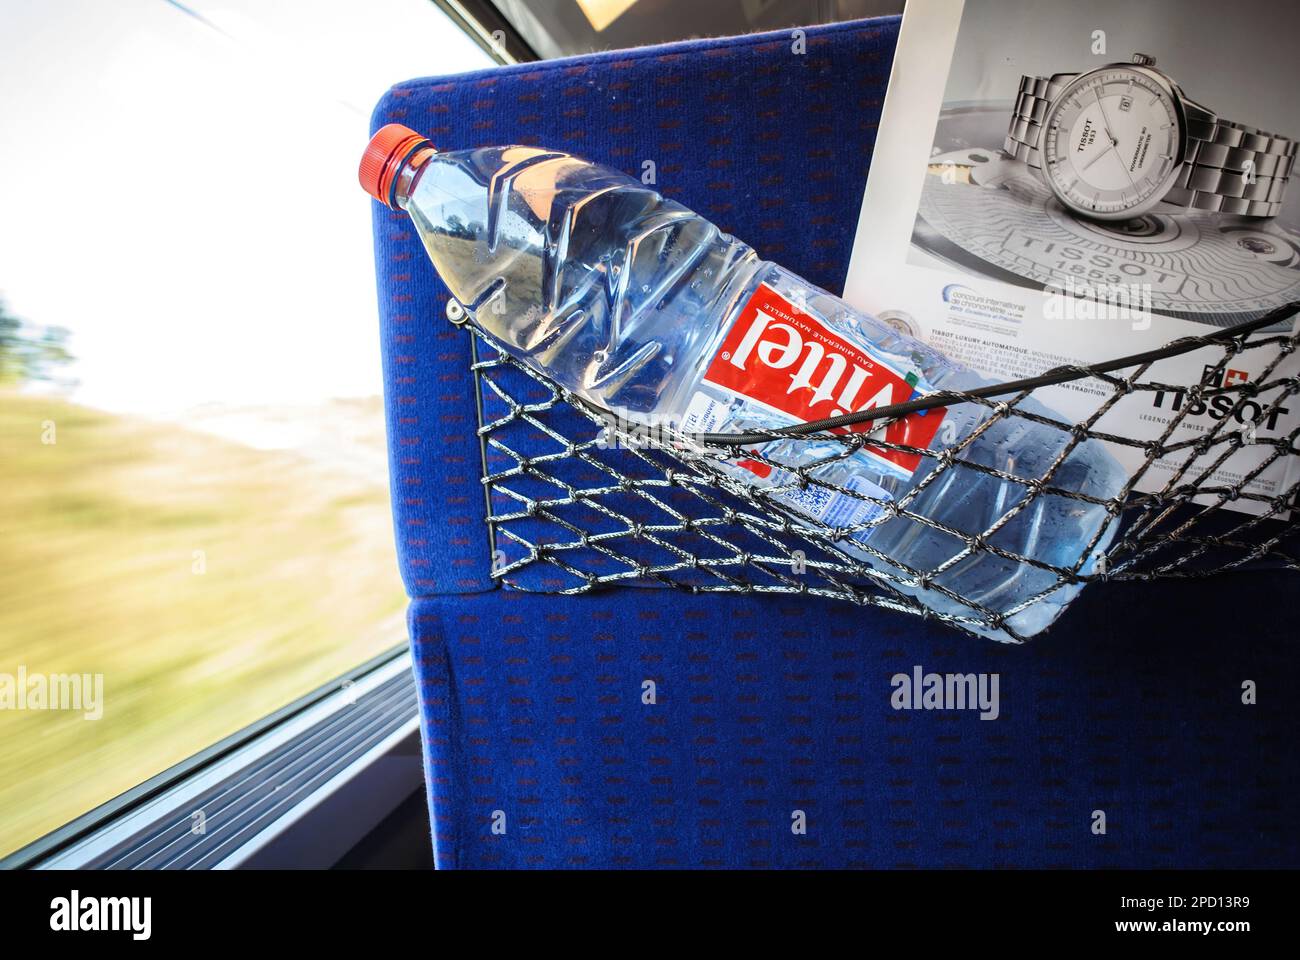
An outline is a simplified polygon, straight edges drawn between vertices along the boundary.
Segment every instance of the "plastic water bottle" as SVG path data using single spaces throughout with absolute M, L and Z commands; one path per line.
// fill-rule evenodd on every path
M 896 403 L 940 389 L 967 390 L 990 382 L 758 255 L 697 214 L 624 174 L 560 152 L 521 145 L 440 153 L 418 133 L 390 124 L 374 135 L 361 164 L 361 184 L 375 199 L 409 214 L 438 273 L 469 318 L 515 357 L 578 396 L 634 424 L 671 427 L 686 433 L 736 433 L 781 427 Z M 837 548 L 869 565 L 897 589 L 983 635 L 1003 640 L 1032 635 L 1049 626 L 1082 588 L 1034 565 L 998 555 L 987 547 L 1089 575 L 1118 525 L 1101 504 L 1043 493 L 991 531 L 1029 492 L 1027 485 L 962 466 L 950 466 L 922 485 L 937 463 L 932 457 L 869 445 L 844 458 L 841 440 L 772 440 L 758 447 L 764 460 L 730 459 L 720 469 L 749 485 L 764 486 L 794 519 L 845 532 Z M 983 425 L 983 433 L 952 457 L 1027 480 L 1041 478 L 1072 438 L 1066 432 L 1013 416 L 995 419 L 983 404 L 965 403 L 912 414 L 884 428 L 867 423 L 850 428 L 887 442 L 937 451 L 955 447 Z M 1098 440 L 1075 445 L 1049 484 L 1104 500 L 1121 490 L 1127 475 Z M 827 460 L 804 473 L 837 489 L 802 483 L 792 469 Z M 1018 408 L 1063 420 L 1041 405 L 1028 400 Z M 966 537 L 984 538 L 972 551 Z

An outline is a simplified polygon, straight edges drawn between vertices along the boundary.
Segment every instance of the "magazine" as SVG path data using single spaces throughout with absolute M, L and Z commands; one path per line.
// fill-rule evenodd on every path
M 1292 40 L 1300 29 L 1300 6 L 1223 4 L 1212 0 L 1100 0 L 1083 4 L 1054 0 L 908 0 L 846 281 L 845 299 L 997 381 L 1029 377 L 1061 365 L 1100 362 L 1249 321 L 1300 298 L 1300 186 L 1290 182 L 1300 129 Z M 1170 442 L 1194 437 L 1220 424 L 1258 436 L 1285 437 L 1300 425 L 1300 402 L 1237 404 L 1234 394 L 1191 404 Z M 1248 349 L 1215 374 L 1223 349 L 1209 347 L 1155 364 L 1147 378 L 1172 385 L 1255 383 L 1276 351 Z M 1157 439 L 1189 402 L 1185 391 L 1173 389 L 1127 395 L 1098 421 L 1095 430 L 1138 439 Z M 1044 403 L 1074 421 L 1093 415 L 1112 390 L 1090 378 L 1035 391 Z M 1217 468 L 1212 483 L 1238 484 L 1264 463 L 1273 447 L 1246 444 Z M 1299 479 L 1290 475 L 1295 457 L 1281 457 L 1244 485 L 1250 492 L 1276 497 Z M 1138 490 L 1159 491 L 1194 454 L 1188 450 L 1160 459 L 1143 477 Z M 1113 454 L 1133 470 L 1145 459 L 1139 448 L 1111 444 Z M 1295 376 L 1300 356 L 1292 353 L 1269 377 Z M 1260 501 L 1237 501 L 1232 508 L 1259 513 Z M 1257 336 L 1294 330 L 1290 319 Z

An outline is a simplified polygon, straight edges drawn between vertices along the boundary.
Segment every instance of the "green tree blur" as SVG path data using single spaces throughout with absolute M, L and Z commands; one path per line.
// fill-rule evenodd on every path
M 0 388 L 13 386 L 32 381 L 53 379 L 54 368 L 67 364 L 73 359 L 67 346 L 68 332 L 65 328 L 54 326 L 41 327 L 26 323 L 9 313 L 4 300 L 0 297 Z

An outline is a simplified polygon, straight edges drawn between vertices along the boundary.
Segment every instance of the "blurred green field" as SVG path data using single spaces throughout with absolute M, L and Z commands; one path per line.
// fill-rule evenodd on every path
M 172 425 L 115 416 L 56 400 L 0 393 L 0 673 L 103 673 L 104 717 L 86 721 L 79 712 L 0 709 L 0 856 L 17 848 L 405 639 L 403 593 L 396 573 L 386 481 L 286 452 L 258 450 Z M 380 417 L 376 398 L 361 415 Z M 52 423 L 56 443 L 41 442 Z

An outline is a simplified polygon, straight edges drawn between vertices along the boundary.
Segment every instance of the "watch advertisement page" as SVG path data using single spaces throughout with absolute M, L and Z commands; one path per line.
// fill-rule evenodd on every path
M 1026 378 L 1063 365 L 1096 363 L 1154 349 L 1182 337 L 1207 335 L 1255 319 L 1300 298 L 1300 188 L 1290 181 L 1300 130 L 1293 41 L 1300 32 L 1300 6 L 1269 3 L 1223 4 L 1214 0 L 1099 0 L 1085 4 L 1038 0 L 911 0 L 907 6 L 845 286 L 845 299 L 995 380 Z M 1278 457 L 1258 437 L 1285 438 L 1300 425 L 1300 400 L 1267 390 L 1245 403 L 1236 392 L 1198 401 L 1185 391 L 1199 382 L 1213 389 L 1295 376 L 1300 359 L 1271 347 L 1243 351 L 1222 364 L 1223 348 L 1211 346 L 1155 363 L 1142 379 L 1171 385 L 1168 391 L 1135 391 L 1108 408 L 1092 429 L 1139 441 L 1160 439 L 1182 414 L 1166 446 L 1216 431 L 1239 430 L 1245 442 L 1226 459 L 1184 447 L 1150 463 L 1136 489 L 1158 492 L 1203 471 L 1209 484 L 1237 485 L 1262 497 L 1278 497 L 1300 478 L 1287 476 L 1295 457 Z M 1099 380 L 1088 378 L 1034 391 L 1042 402 L 1077 423 L 1095 414 L 1114 391 Z M 1130 471 L 1142 467 L 1147 455 L 1136 445 L 1108 445 Z M 1249 497 L 1226 505 L 1250 514 L 1270 509 Z M 1290 318 L 1254 336 L 1291 332 Z

